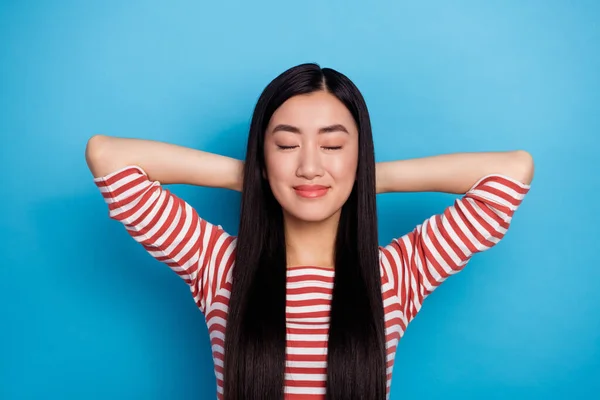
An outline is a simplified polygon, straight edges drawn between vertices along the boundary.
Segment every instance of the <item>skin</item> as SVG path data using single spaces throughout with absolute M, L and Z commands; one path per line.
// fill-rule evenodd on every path
M 265 176 L 275 197 L 283 209 L 288 258 L 288 265 L 312 265 L 333 267 L 333 249 L 342 206 L 348 198 L 355 182 L 358 159 L 358 129 L 350 112 L 334 95 L 324 91 L 291 97 L 278 108 L 271 118 L 265 134 L 264 150 L 266 167 Z M 326 187 L 325 195 L 315 198 L 306 198 L 297 190 L 299 185 L 321 185 Z

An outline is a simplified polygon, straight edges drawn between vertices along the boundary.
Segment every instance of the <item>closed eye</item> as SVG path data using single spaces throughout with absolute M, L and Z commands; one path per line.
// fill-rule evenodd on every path
M 298 147 L 297 145 L 287 146 L 278 145 L 278 148 L 282 150 L 287 150 L 292 149 Z
M 342 146 L 324 146 L 323 148 L 327 150 L 338 150 L 342 148 Z

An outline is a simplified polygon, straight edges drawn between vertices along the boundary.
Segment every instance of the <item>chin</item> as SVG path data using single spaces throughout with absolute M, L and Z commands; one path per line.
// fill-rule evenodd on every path
M 340 210 L 330 210 L 324 211 L 323 209 L 303 210 L 296 210 L 293 212 L 284 209 L 284 212 L 294 219 L 304 222 L 312 222 L 310 223 L 318 222 L 322 222 L 327 220 L 336 215 Z

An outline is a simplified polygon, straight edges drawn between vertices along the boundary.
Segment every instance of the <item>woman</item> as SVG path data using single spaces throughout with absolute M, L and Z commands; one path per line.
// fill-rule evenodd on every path
M 474 253 L 490 248 L 504 236 L 513 215 L 529 188 L 533 174 L 532 156 L 523 151 L 454 154 L 375 164 L 370 121 L 364 99 L 351 81 L 337 71 L 305 63 L 285 71 L 266 87 L 254 109 L 244 162 L 201 151 L 153 141 L 96 136 L 89 141 L 86 153 L 88 164 L 109 207 L 110 217 L 123 223 L 131 235 L 157 259 L 165 263 L 185 280 L 208 324 L 218 388 L 218 398 L 233 399 L 319 398 L 340 399 L 384 399 L 389 395 L 392 367 L 398 342 L 424 300 L 448 276 L 462 269 Z M 375 197 L 377 192 L 440 191 L 465 195 L 450 207 L 384 247 L 378 247 Z M 175 183 L 233 189 L 243 193 L 238 237 L 234 237 L 200 217 L 193 208 L 160 185 Z

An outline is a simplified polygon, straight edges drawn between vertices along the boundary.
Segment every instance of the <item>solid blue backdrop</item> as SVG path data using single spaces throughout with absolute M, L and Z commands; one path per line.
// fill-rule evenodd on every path
M 283 70 L 301 62 L 315 61 L 346 73 L 362 89 L 371 113 L 378 161 L 454 152 L 526 149 L 534 156 L 537 172 L 530 191 L 504 240 L 494 248 L 476 256 L 462 273 L 452 277 L 429 298 L 399 344 L 390 399 L 463 398 L 514 399 L 575 399 L 600 391 L 600 308 L 598 250 L 599 145 L 600 63 L 600 5 L 595 1 L 411 2 L 316 1 L 284 2 L 271 0 L 250 2 L 160 1 L 0 2 L 0 114 L 2 190 L 0 293 L 0 399 L 214 399 L 216 388 L 207 329 L 183 281 L 144 252 L 109 215 L 83 159 L 87 139 L 95 133 L 160 140 L 243 158 L 248 125 L 255 101 L 266 84 Z M 453 194 L 387 194 L 378 198 L 381 243 L 385 243 L 453 203 Z M 173 186 L 172 190 L 195 206 L 203 217 L 237 233 L 239 194 L 213 189 Z

